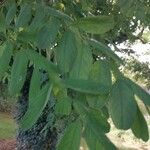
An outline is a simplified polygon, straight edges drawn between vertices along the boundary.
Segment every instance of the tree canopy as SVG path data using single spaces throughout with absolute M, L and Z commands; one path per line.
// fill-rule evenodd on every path
M 144 141 L 149 139 L 148 127 L 144 117 L 136 101 L 135 94 L 146 106 L 150 106 L 150 95 L 144 91 L 141 87 L 126 77 L 120 72 L 119 67 L 124 65 L 124 61 L 116 55 L 109 45 L 115 45 L 126 40 L 132 42 L 137 39 L 142 39 L 142 34 L 145 28 L 149 28 L 150 20 L 150 0 L 106 0 L 73 0 L 21 0 L 17 1 L 13 0 L 4 0 L 0 5 L 0 79 L 4 76 L 6 72 L 10 71 L 10 78 L 8 82 L 8 86 L 9 90 L 12 95 L 19 95 L 24 83 L 28 69 L 33 66 L 33 72 L 30 84 L 29 101 L 27 112 L 19 122 L 20 128 L 26 130 L 32 127 L 40 116 L 50 97 L 56 97 L 55 115 L 61 117 L 68 117 L 66 129 L 62 137 L 58 143 L 57 150 L 79 150 L 80 142 L 81 138 L 84 138 L 90 150 L 98 150 L 102 149 L 115 150 L 116 148 L 107 137 L 105 134 L 110 131 L 110 125 L 107 118 L 112 118 L 113 122 L 118 129 L 126 130 L 131 129 L 134 135 Z M 137 30 L 141 30 L 137 36 L 134 34 Z

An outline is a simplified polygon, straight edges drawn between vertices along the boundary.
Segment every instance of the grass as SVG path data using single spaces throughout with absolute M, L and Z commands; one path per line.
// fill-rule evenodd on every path
M 14 138 L 15 137 L 16 129 L 16 125 L 14 121 L 10 116 L 10 115 L 2 113 L 0 113 L 0 139 L 5 139 Z

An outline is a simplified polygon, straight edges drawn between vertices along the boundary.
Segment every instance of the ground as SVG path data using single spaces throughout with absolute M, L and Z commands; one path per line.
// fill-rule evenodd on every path
M 13 139 L 9 140 L 0 140 L 0 150 L 15 150 L 16 144 L 15 140 Z
M 16 145 L 15 141 L 15 137 L 16 127 L 15 123 L 10 115 L 5 113 L 0 113 L 0 150 L 15 150 Z

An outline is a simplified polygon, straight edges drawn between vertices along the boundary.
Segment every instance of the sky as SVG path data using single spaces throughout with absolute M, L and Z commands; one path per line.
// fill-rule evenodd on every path
M 139 60 L 141 62 L 149 62 L 150 64 L 150 43 L 144 44 L 139 41 L 136 42 L 132 45 L 130 46 L 130 50 L 131 48 L 134 52 L 135 50 L 135 55 L 131 55 L 133 56 Z M 123 43 L 119 45 L 118 48 L 129 48 L 127 43 Z M 129 56 L 126 54 L 122 54 L 117 52 L 118 55 L 126 58 Z

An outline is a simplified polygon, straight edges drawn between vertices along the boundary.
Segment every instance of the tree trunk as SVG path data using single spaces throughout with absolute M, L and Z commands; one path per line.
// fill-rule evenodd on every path
M 41 116 L 38 120 L 36 124 L 30 129 L 26 131 L 24 131 L 19 128 L 17 134 L 17 149 L 20 150 L 54 150 L 56 149 L 57 139 L 57 137 L 58 135 L 56 130 L 53 126 L 52 128 L 53 122 L 54 124 L 52 117 L 53 119 L 54 113 L 53 115 L 54 107 L 54 98 L 50 98 L 49 102 L 43 112 Z M 32 73 L 32 69 L 30 67 L 29 71 L 28 69 L 27 78 L 21 93 L 22 94 L 19 98 L 18 102 L 17 103 L 17 107 L 15 117 L 17 123 L 19 123 L 20 118 L 24 115 L 27 109 L 28 103 L 28 99 L 29 87 Z M 48 128 L 45 128 L 48 122 L 47 119 L 47 118 L 51 118 L 51 126 L 48 127 Z M 46 129 L 44 130 L 43 130 L 44 128 Z

